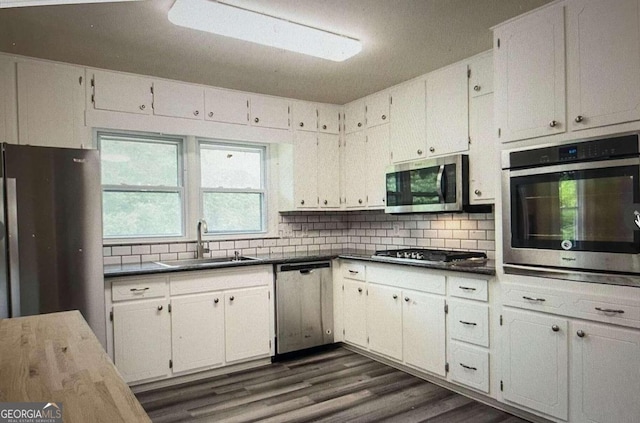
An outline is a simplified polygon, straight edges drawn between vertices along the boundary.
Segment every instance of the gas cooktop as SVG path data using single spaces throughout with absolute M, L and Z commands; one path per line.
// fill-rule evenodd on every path
M 403 249 L 381 250 L 375 252 L 374 257 L 385 257 L 401 259 L 416 260 L 442 262 L 453 262 L 474 259 L 487 259 L 486 253 L 480 252 L 452 251 L 450 250 L 424 249 L 410 248 L 412 249 Z

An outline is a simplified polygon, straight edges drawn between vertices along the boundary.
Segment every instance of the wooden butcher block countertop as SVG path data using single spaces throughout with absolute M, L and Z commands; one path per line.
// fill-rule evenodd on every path
M 62 402 L 63 418 L 64 423 L 109 422 L 150 422 L 149 418 L 117 370 L 78 310 L 49 314 L 0 320 L 0 402 Z

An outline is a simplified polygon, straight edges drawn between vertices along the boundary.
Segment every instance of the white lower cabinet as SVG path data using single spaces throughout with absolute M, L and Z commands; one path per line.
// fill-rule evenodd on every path
M 171 324 L 167 300 L 163 298 L 156 300 L 143 300 L 121 304 L 114 304 L 113 309 L 114 362 L 126 382 L 131 382 L 168 376 L 170 372 L 171 348 Z
M 367 330 L 369 342 L 369 348 L 373 351 L 388 356 L 397 360 L 402 360 L 403 348 L 403 329 L 401 290 L 397 288 L 381 285 L 369 284 L 366 301 L 367 313 Z
M 343 295 L 344 305 L 344 340 L 349 343 L 352 343 L 363 348 L 367 348 L 367 314 L 366 291 L 366 286 L 364 282 L 344 281 L 343 285 L 344 287 Z
M 468 386 L 485 393 L 489 393 L 489 352 L 483 349 L 473 347 L 456 342 L 450 342 L 449 365 L 450 376 L 452 381 Z
M 177 373 L 190 370 L 221 365 L 225 358 L 225 319 L 224 306 L 221 293 L 208 293 L 187 296 L 176 298 L 171 301 L 172 308 L 171 315 L 173 371 Z
M 441 376 L 445 375 L 446 356 L 445 351 L 446 346 L 445 317 L 444 311 L 445 301 L 444 297 L 408 290 L 403 290 L 403 324 L 402 328 L 403 338 L 404 362 L 409 365 Z
M 270 293 L 269 288 L 264 287 L 233 290 L 225 292 L 225 332 L 226 362 L 233 362 L 266 355 L 270 352 L 269 313 Z

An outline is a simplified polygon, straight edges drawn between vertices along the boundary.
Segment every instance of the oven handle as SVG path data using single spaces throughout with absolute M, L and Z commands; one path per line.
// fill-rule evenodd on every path
M 443 189 L 442 187 L 444 171 L 445 167 L 444 165 L 439 165 L 439 170 L 437 175 L 436 184 L 438 190 L 437 192 L 439 200 L 441 204 L 445 202 Z
M 573 171 L 618 167 L 629 166 L 640 166 L 640 158 L 636 157 L 632 158 L 592 162 L 586 162 L 537 167 L 535 168 L 509 170 L 509 177 L 515 177 L 537 175 Z

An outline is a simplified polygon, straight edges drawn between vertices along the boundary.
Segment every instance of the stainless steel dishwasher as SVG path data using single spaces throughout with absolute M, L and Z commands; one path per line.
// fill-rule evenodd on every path
M 276 354 L 283 354 L 328 344 L 333 343 L 333 293 L 331 263 L 328 261 L 312 262 L 278 265 L 276 269 L 276 282 L 275 286 L 276 296 Z

